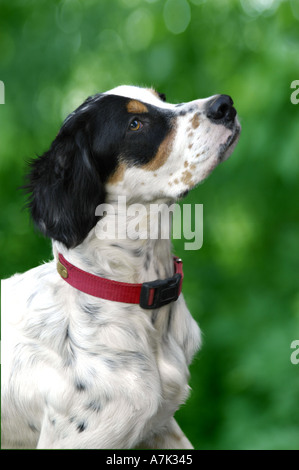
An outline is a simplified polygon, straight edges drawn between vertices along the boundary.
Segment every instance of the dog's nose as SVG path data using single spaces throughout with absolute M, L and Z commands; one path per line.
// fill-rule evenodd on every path
M 236 115 L 236 111 L 233 106 L 233 102 L 232 98 L 228 95 L 219 95 L 209 101 L 207 105 L 206 112 L 207 117 L 216 123 L 223 124 L 228 124 L 233 122 Z

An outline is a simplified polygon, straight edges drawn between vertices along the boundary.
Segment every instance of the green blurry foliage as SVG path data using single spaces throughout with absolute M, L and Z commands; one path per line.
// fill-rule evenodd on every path
M 232 94 L 243 129 L 240 141 L 232 157 L 214 171 L 213 175 L 189 194 L 185 202 L 204 204 L 204 244 L 199 251 L 183 251 L 183 240 L 174 240 L 174 249 L 185 261 L 184 294 L 191 311 L 203 330 L 203 346 L 191 368 L 191 393 L 189 401 L 177 414 L 177 419 L 197 449 L 299 449 L 299 366 L 291 363 L 291 342 L 299 337 L 298 247 L 299 227 L 298 200 L 299 163 L 298 152 L 299 106 L 291 103 L 291 82 L 299 78 L 299 9 L 297 0 L 90 0 L 40 1 L 0 0 L 0 79 L 5 83 L 5 104 L 0 106 L 0 171 L 1 177 L 0 260 L 2 278 L 26 270 L 51 258 L 51 243 L 35 232 L 24 207 L 25 199 L 18 187 L 23 184 L 27 160 L 47 149 L 65 117 L 89 95 L 124 83 L 152 86 L 165 93 L 170 102 L 182 102 L 219 93 Z

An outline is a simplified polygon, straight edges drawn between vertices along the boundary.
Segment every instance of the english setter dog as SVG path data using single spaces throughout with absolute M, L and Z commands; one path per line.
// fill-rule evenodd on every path
M 154 90 L 130 86 L 120 86 L 109 91 L 90 97 L 66 119 L 48 151 L 31 162 L 26 189 L 30 195 L 28 204 L 33 220 L 40 231 L 52 240 L 53 260 L 2 282 L 2 448 L 99 448 L 122 449 L 140 448 L 163 449 L 191 449 L 191 445 L 174 419 L 174 414 L 188 396 L 189 365 L 200 344 L 200 330 L 187 309 L 181 290 L 183 273 L 181 260 L 173 257 L 170 238 L 102 236 L 108 212 L 98 216 L 96 210 L 102 204 L 108 204 L 118 210 L 118 196 L 126 197 L 126 206 L 137 203 L 147 207 L 152 203 L 172 204 L 209 175 L 216 165 L 228 158 L 238 141 L 240 127 L 232 99 L 227 95 L 218 95 L 181 104 L 169 104 L 163 95 Z M 131 218 L 124 217 L 125 230 Z M 146 229 L 148 220 L 139 223 Z

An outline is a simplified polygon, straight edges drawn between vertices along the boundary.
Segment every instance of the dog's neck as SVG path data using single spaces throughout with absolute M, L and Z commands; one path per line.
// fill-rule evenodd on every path
M 92 274 L 122 282 L 139 283 L 166 278 L 173 275 L 173 265 L 170 236 L 171 230 L 171 223 L 168 208 L 170 204 L 159 205 L 159 210 L 151 204 L 132 206 L 124 206 L 118 199 L 117 203 L 110 200 L 107 214 L 103 216 L 81 244 L 74 248 L 68 249 L 61 243 L 53 241 L 53 250 L 56 261 L 59 252 L 71 263 L 81 269 Z

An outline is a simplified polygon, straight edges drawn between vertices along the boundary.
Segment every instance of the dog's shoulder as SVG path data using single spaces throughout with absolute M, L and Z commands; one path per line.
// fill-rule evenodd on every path
M 1 281 L 1 300 L 2 322 L 7 318 L 12 322 L 20 320 L 20 315 L 23 315 L 29 308 L 34 298 L 38 298 L 46 295 L 51 287 L 57 282 L 58 278 L 54 261 L 53 261 L 31 269 L 23 273 L 14 275 Z

